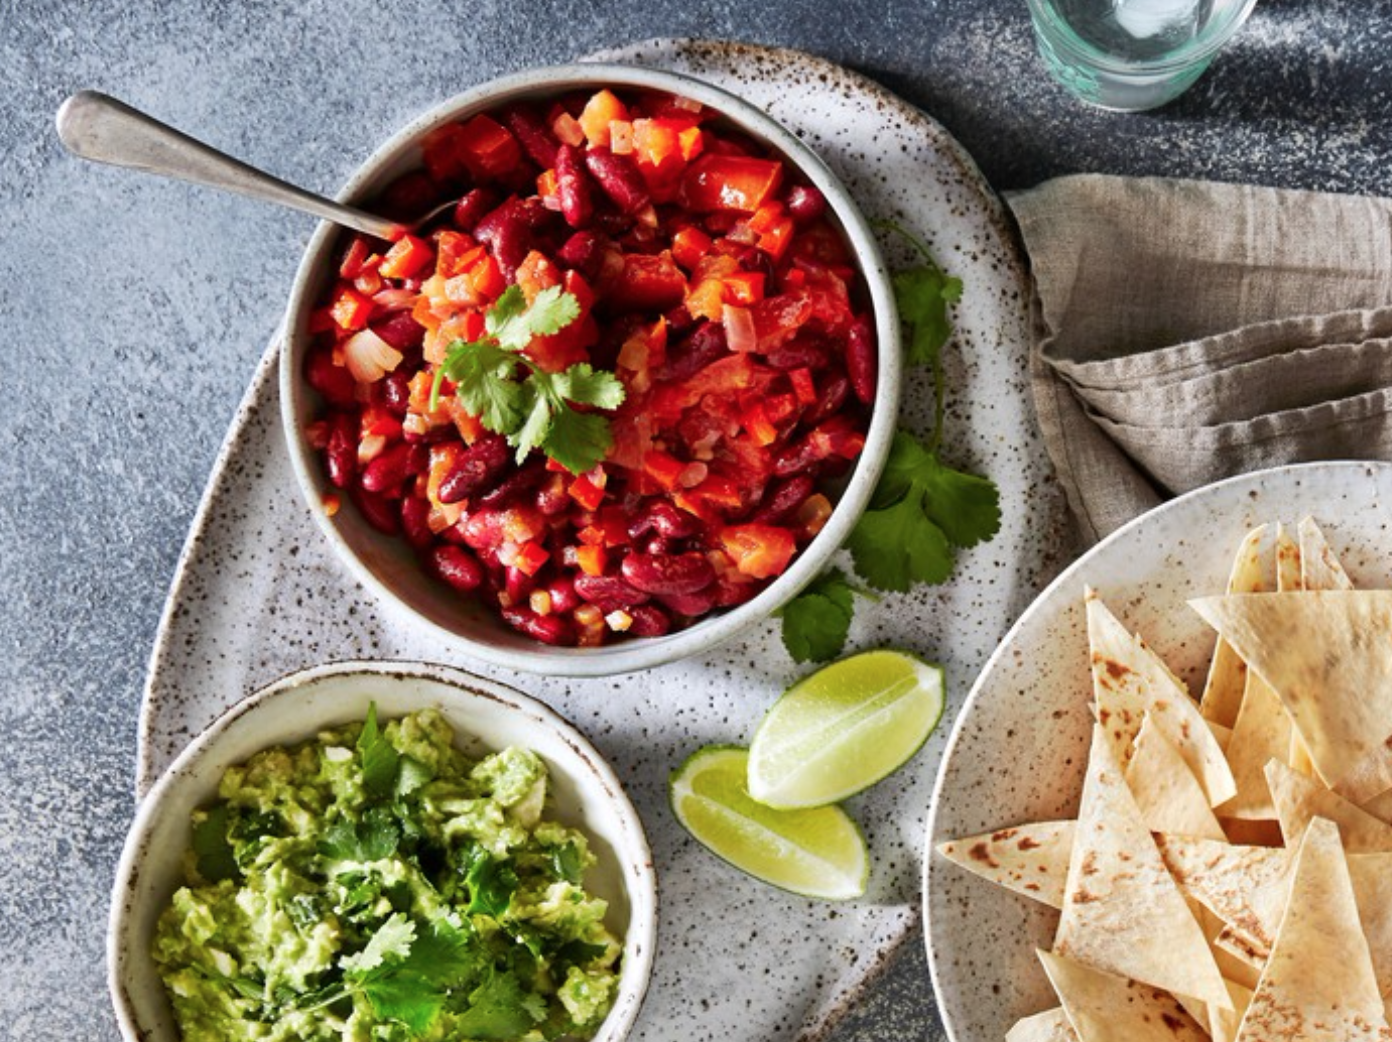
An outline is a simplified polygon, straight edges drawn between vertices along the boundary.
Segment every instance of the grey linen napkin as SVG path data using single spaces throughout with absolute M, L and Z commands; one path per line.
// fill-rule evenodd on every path
M 1322 459 L 1392 459 L 1392 200 L 1191 181 L 1079 175 L 1060 178 L 1008 198 L 1024 239 L 1035 283 L 1035 342 L 1030 356 L 1034 398 L 1043 434 L 1083 538 L 1093 542 L 1166 498 L 1225 477 L 1273 465 Z

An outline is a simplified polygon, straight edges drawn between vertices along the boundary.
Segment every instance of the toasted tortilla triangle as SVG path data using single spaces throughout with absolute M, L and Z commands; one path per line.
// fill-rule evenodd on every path
M 1235 846 L 1222 841 L 1166 834 L 1157 836 L 1156 841 L 1163 860 L 1182 892 L 1198 901 L 1224 922 L 1244 943 L 1244 954 L 1261 960 L 1267 956 L 1274 941 L 1287 896 L 1292 853 L 1286 848 Z
M 1234 1042 L 1237 1036 L 1242 1018 L 1251 1000 L 1255 985 L 1249 987 L 1229 979 L 1225 979 L 1234 1008 L 1230 1011 L 1210 1007 L 1209 1032 L 1213 1042 Z
M 1285 759 L 1289 753 L 1293 731 L 1291 719 L 1279 697 L 1259 675 L 1249 672 L 1246 691 L 1233 733 L 1226 748 L 1226 753 L 1237 787 L 1236 795 L 1218 808 L 1218 813 L 1225 817 L 1249 820 L 1272 820 L 1276 814 L 1264 772 L 1266 762 L 1274 757 Z
M 1302 588 L 1309 590 L 1322 590 L 1353 589 L 1353 583 L 1329 545 L 1322 531 L 1312 518 L 1306 517 L 1298 523 Z
M 1125 771 L 1126 781 L 1141 810 L 1143 819 L 1151 831 L 1206 837 L 1223 841 L 1225 835 L 1197 780 L 1174 746 L 1155 724 L 1148 711 L 1135 741 L 1135 752 Z
M 1078 1036 L 1074 1031 L 1062 1006 L 1020 1019 L 1006 1034 L 1006 1042 L 1078 1042 Z
M 1278 592 L 1299 590 L 1303 588 L 1302 579 L 1301 549 L 1285 528 L 1278 523 L 1276 532 L 1275 545 L 1276 571 L 1276 588 Z
M 1037 954 L 1070 1022 L 1080 1042 L 1207 1042 L 1207 1034 L 1174 997 L 1157 988 L 1103 971 L 1061 955 L 1040 950 Z
M 1061 908 L 1076 822 L 1068 820 L 1032 823 L 942 843 L 936 848 L 940 854 L 964 868 L 994 883 L 1055 908 Z
M 1169 873 L 1100 725 L 1095 725 L 1055 946 L 1057 953 L 1109 972 L 1207 1002 L 1223 1005 L 1230 1000 L 1199 925 Z
M 1148 712 L 1158 729 L 1169 739 L 1198 780 L 1211 807 L 1223 802 L 1236 794 L 1236 786 L 1221 748 L 1184 686 L 1141 638 L 1128 632 L 1091 588 L 1085 593 L 1094 694 L 1099 722 L 1103 723 L 1117 760 L 1125 768 L 1131 756 L 1131 746 Z
M 1364 811 L 1384 822 L 1392 823 L 1392 790 L 1388 790 L 1369 800 L 1363 802 L 1359 805 Z
M 1299 1039 L 1303 1042 L 1389 1042 L 1392 1038 L 1360 920 L 1338 828 L 1334 823 L 1320 818 L 1312 819 L 1299 846 L 1287 906 L 1274 945 L 1240 1027 L 1238 1042 L 1272 1042 Z
M 1298 843 L 1308 824 L 1315 817 L 1327 819 L 1338 824 L 1346 849 L 1351 853 L 1392 852 L 1392 826 L 1372 816 L 1352 802 L 1325 788 L 1317 781 L 1300 774 L 1281 762 L 1273 760 L 1266 766 L 1266 775 L 1286 844 L 1292 846 Z
M 1392 644 L 1392 591 L 1312 591 L 1246 594 L 1194 600 L 1189 602 L 1278 694 L 1305 742 L 1317 772 L 1329 787 L 1357 802 L 1392 787 Z
M 1201 713 L 1206 720 L 1230 728 L 1234 726 L 1245 690 L 1246 664 L 1226 640 L 1218 636 L 1200 703 Z M 1242 541 L 1232 564 L 1226 588 L 1227 594 L 1261 592 L 1265 587 L 1261 548 L 1265 525 L 1252 529 Z

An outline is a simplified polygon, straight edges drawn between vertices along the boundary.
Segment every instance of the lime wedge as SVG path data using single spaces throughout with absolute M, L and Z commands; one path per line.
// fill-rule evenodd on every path
M 833 803 L 860 791 L 899 768 L 918 751 L 940 720 L 944 704 L 942 670 L 906 653 L 893 650 L 876 650 L 851 656 L 816 671 L 789 688 L 768 711 L 751 742 L 748 787 L 753 798 L 776 808 L 806 808 Z
M 738 747 L 713 744 L 694 752 L 670 778 L 671 806 L 679 822 L 702 844 L 728 863 L 762 881 L 803 896 L 831 900 L 850 899 L 864 894 L 870 864 L 863 836 L 855 823 L 839 806 L 781 812 L 753 800 L 747 791 L 748 751 Z

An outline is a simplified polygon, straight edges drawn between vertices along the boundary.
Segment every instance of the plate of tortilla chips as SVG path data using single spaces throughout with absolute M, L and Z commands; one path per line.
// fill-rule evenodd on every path
M 1341 461 L 1290 466 L 1245 475 L 1183 495 L 1116 532 L 1066 570 L 1021 617 L 988 662 L 955 725 L 937 781 L 925 855 L 924 904 L 930 966 L 944 1023 L 953 1042 L 1273 1042 L 1277 1040 L 1392 1040 L 1392 464 Z

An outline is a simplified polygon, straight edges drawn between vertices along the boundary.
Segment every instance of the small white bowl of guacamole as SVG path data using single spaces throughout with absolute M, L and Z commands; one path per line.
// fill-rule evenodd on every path
M 424 664 L 351 662 L 316 667 L 272 684 L 229 711 L 189 745 L 140 804 L 118 868 L 108 938 L 110 986 L 121 1030 L 133 1042 L 235 1039 L 537 1040 L 560 1037 L 618 1042 L 635 1022 L 650 977 L 656 934 L 655 874 L 642 824 L 612 771 L 589 742 L 555 712 L 520 692 L 448 667 Z

